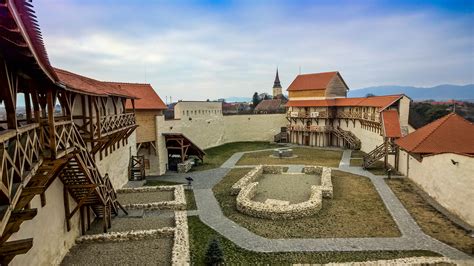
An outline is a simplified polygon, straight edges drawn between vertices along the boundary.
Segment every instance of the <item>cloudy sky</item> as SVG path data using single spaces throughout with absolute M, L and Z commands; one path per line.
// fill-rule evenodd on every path
M 419 1 L 287 1 L 206 1 L 54 0 L 34 1 L 34 4 L 51 61 L 54 66 L 102 80 L 151 83 L 162 98 L 172 96 L 174 100 L 201 100 L 233 96 L 251 96 L 254 91 L 271 92 L 276 67 L 279 66 L 282 85 L 285 89 L 300 71 L 306 73 L 339 70 L 351 89 L 380 85 L 396 85 L 430 86 L 449 83 L 456 84 L 474 83 L 474 1 L 434 1 L 412 4 Z

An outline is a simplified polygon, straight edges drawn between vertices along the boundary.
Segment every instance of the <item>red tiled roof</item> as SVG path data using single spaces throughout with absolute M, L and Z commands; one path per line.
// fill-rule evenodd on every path
M 115 85 L 112 83 L 100 81 L 77 74 L 65 70 L 54 68 L 55 71 L 59 79 L 59 82 L 65 85 L 69 89 L 81 93 L 99 96 L 116 96 L 128 98 L 136 98 L 134 95 L 123 89 L 119 86 Z
M 135 102 L 135 109 L 150 110 L 162 110 L 167 109 L 166 105 L 155 91 L 150 84 L 130 83 L 110 82 L 106 82 L 119 87 L 128 93 L 133 95 L 138 98 Z M 126 100 L 126 109 L 133 109 L 132 104 L 130 100 Z
M 295 79 L 290 85 L 287 90 L 290 91 L 309 90 L 326 89 L 329 82 L 339 73 L 336 71 L 332 72 L 316 73 L 310 74 L 306 74 L 298 75 Z
M 411 153 L 428 154 L 450 153 L 469 154 L 474 154 L 474 125 L 460 116 L 454 113 L 451 113 L 411 133 L 406 136 L 395 141 L 395 143 L 403 149 Z
M 25 57 L 32 56 L 39 69 L 54 82 L 58 79 L 49 61 L 48 55 L 45 49 L 41 33 L 35 13 L 31 1 L 19 0 L 8 0 L 6 1 L 1 1 L 0 24 L 0 28 L 3 28 L 9 34 L 1 34 L 0 39 L 2 37 L 10 43 L 16 46 L 15 50 L 22 51 L 19 53 L 27 56 Z M 28 49 L 26 51 L 21 49 Z M 13 36 L 8 36 L 10 34 Z
M 394 138 L 398 138 L 402 137 L 400 124 L 399 121 L 398 112 L 395 110 L 384 110 L 381 114 L 383 123 L 384 133 L 385 137 Z
M 281 99 L 270 99 L 268 100 L 263 100 L 255 107 L 255 111 L 276 111 L 283 107 L 284 110 L 284 105 Z
M 310 100 L 291 100 L 287 103 L 286 107 L 317 107 L 340 106 L 359 106 L 372 107 L 385 108 L 389 106 L 404 95 L 388 95 L 386 96 L 378 96 L 358 98 L 336 98 L 332 99 Z

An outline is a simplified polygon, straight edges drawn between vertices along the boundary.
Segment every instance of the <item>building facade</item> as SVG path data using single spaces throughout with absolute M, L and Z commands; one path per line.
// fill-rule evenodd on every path
M 349 88 L 338 71 L 312 74 L 298 75 L 288 88 L 289 98 L 287 114 L 288 123 L 289 142 L 302 145 L 323 147 L 328 146 L 335 146 L 351 148 L 369 152 L 384 145 L 386 153 L 390 146 L 391 142 L 395 139 L 407 134 L 409 130 L 408 118 L 410 99 L 404 95 L 377 96 L 362 98 L 346 98 Z M 381 158 L 373 158 L 377 160 Z

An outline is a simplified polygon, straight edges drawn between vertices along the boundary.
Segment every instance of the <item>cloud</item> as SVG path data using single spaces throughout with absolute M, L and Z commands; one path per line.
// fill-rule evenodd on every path
M 375 5 L 371 2 L 354 4 L 350 2 L 339 3 L 325 2 L 321 4 L 285 2 L 240 2 L 217 5 L 196 3 L 186 4 L 180 1 L 167 2 L 117 1 L 67 1 L 52 0 L 35 3 L 48 52 L 54 65 L 98 79 L 134 82 L 150 82 L 162 97 L 171 96 L 175 99 L 212 99 L 230 96 L 250 96 L 255 91 L 270 93 L 276 66 L 280 67 L 280 75 L 283 86 L 288 86 L 297 74 L 300 66 L 304 72 L 339 70 L 351 88 L 379 85 L 396 84 L 420 86 L 429 86 L 444 83 L 473 83 L 474 43 L 471 25 L 474 21 L 472 13 L 454 13 L 428 7 L 408 10 Z

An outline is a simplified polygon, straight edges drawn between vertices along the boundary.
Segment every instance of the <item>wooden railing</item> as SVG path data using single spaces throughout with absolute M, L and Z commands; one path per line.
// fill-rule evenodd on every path
M 122 114 L 112 115 L 101 117 L 100 124 L 100 132 L 101 136 L 103 136 L 114 133 L 119 130 L 123 129 L 130 126 L 134 126 L 136 124 L 135 119 L 135 113 L 126 113 Z
M 372 121 L 376 121 L 377 119 L 376 113 L 368 113 L 352 112 L 338 111 L 337 114 L 337 118 L 348 119 L 363 119 Z
M 40 139 L 41 132 L 39 124 L 32 124 L 22 127 L 17 130 L 6 130 L 0 133 L 0 161 L 1 159 L 0 170 L 1 175 L 0 182 L 0 206 L 5 205 L 14 205 L 18 200 L 24 186 L 35 173 L 38 168 L 41 164 L 43 160 L 42 154 L 43 150 Z M 0 232 L 3 231 L 5 224 L 4 222 L 8 220 L 11 210 L 10 208 L 7 208 L 1 217 Z M 3 212 L 0 209 L 0 214 Z
M 320 111 L 316 112 L 288 112 L 287 115 L 288 118 L 330 118 L 334 117 L 332 112 L 323 111 Z M 294 114 L 298 113 L 297 114 L 297 115 Z
M 294 131 L 313 132 L 329 132 L 333 130 L 332 126 L 322 126 L 314 125 L 308 126 L 298 125 L 288 126 L 289 131 Z

